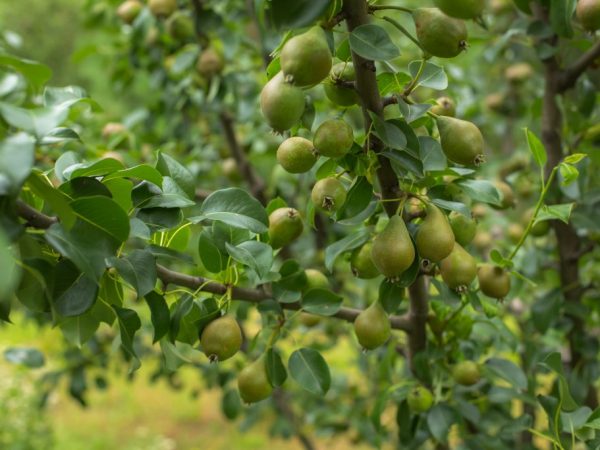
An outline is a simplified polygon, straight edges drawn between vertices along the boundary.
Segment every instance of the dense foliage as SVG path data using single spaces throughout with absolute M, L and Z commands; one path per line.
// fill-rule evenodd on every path
M 549 443 L 556 448 L 600 448 L 598 399 L 599 197 L 597 138 L 600 43 L 594 34 L 600 26 L 599 1 L 411 1 L 367 2 L 363 0 L 266 1 L 89 0 L 84 8 L 87 26 L 109 39 L 79 51 L 80 60 L 100 62 L 115 92 L 136 99 L 137 107 L 124 117 L 107 118 L 100 99 L 91 99 L 83 88 L 48 86 L 52 74 L 48 66 L 16 56 L 14 36 L 5 34 L 0 59 L 0 319 L 10 328 L 11 314 L 24 314 L 37 324 L 59 326 L 66 341 L 63 362 L 45 373 L 41 385 L 49 393 L 66 377 L 71 395 L 85 406 L 87 389 L 106 386 L 102 373 L 117 356 L 125 362 L 132 378 L 144 360 L 156 358 L 162 362 L 154 376 L 178 385 L 177 370 L 184 365 L 195 366 L 209 387 L 222 387 L 222 413 L 232 420 L 243 414 L 251 424 L 270 406 L 279 412 L 271 433 L 297 437 L 311 449 L 310 433 L 346 433 L 356 441 L 402 448 L 528 448 Z M 31 367 L 44 366 L 43 354 L 32 348 L 10 348 L 4 358 Z

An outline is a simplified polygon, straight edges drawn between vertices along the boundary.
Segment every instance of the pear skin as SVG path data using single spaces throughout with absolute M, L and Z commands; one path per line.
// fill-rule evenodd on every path
M 443 280 L 449 288 L 456 290 L 459 292 L 465 291 L 475 278 L 477 274 L 477 267 L 475 259 L 459 244 L 455 243 L 453 250 L 447 257 L 440 262 L 440 270 Z
M 467 166 L 478 165 L 483 162 L 484 148 L 484 140 L 479 128 L 470 122 L 446 116 L 437 116 L 437 122 L 441 144 L 443 150 L 448 159 L 456 163 Z
M 373 262 L 382 275 L 391 280 L 399 278 L 412 264 L 415 258 L 415 249 L 404 221 L 399 215 L 393 215 L 384 230 L 374 238 L 371 253 L 371 257 Z
M 429 260 L 431 262 L 436 263 L 448 256 L 454 247 L 455 237 L 447 217 L 438 207 L 431 203 L 427 204 L 427 214 L 420 226 L 416 236 L 416 245 L 418 253 L 421 258 Z
M 381 346 L 388 340 L 391 334 L 391 327 L 388 315 L 377 300 L 355 318 L 354 327 L 357 338 L 361 346 L 367 350 L 371 350 Z
M 282 70 L 288 80 L 293 84 L 300 87 L 312 86 L 320 82 L 328 76 L 332 66 L 332 56 L 325 33 L 321 27 L 315 26 L 304 33 L 293 37 L 286 42 L 283 47 L 280 56 L 280 61 Z

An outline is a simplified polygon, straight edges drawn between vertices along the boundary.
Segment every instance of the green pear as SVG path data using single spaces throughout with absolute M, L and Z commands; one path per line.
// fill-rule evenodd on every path
M 583 28 L 591 32 L 595 32 L 596 30 L 600 29 L 600 0 L 580 0 L 577 3 L 576 16 Z
M 381 346 L 388 340 L 391 334 L 391 327 L 388 315 L 377 300 L 357 316 L 354 322 L 354 327 L 355 333 L 360 344 L 365 350 L 371 350 Z
M 297 174 L 307 172 L 313 167 L 317 160 L 316 153 L 313 144 L 310 140 L 297 136 L 286 139 L 279 147 L 276 156 L 279 163 L 287 172 Z
M 490 264 L 482 264 L 478 270 L 477 275 L 481 291 L 487 296 L 501 300 L 507 296 L 511 287 L 511 280 L 509 274 L 501 267 Z
M 447 257 L 453 249 L 455 241 L 455 237 L 447 217 L 439 208 L 432 203 L 427 204 L 426 217 L 420 225 L 416 237 L 416 245 L 417 251 L 421 258 L 428 260 L 431 262 L 436 263 Z
M 296 209 L 285 207 L 283 208 L 278 208 L 269 215 L 269 233 L 270 243 L 273 248 L 276 249 L 287 245 L 299 237 L 303 230 L 303 222 L 300 214 Z
M 541 237 L 546 235 L 550 230 L 550 221 L 542 221 L 535 224 L 530 231 L 530 234 L 535 237 Z M 521 217 L 521 221 L 524 227 L 526 227 L 533 216 L 536 209 L 532 207 L 524 212 Z
M 219 74 L 223 71 L 224 66 L 224 62 L 223 58 L 220 53 L 210 47 L 200 53 L 196 65 L 197 72 L 208 80 Z
M 143 4 L 138 0 L 125 0 L 117 9 L 117 14 L 122 21 L 130 25 L 137 17 L 143 8 Z
M 288 81 L 299 87 L 312 86 L 320 82 L 328 76 L 332 65 L 332 56 L 324 30 L 319 25 L 311 28 L 306 32 L 293 37 L 286 42 L 281 50 L 280 59 L 281 68 L 286 77 L 286 81 Z
M 240 350 L 242 343 L 242 334 L 238 323 L 231 315 L 225 315 L 210 322 L 203 330 L 200 339 L 200 343 L 203 351 L 209 358 L 211 362 L 221 362 L 231 357 Z
M 485 4 L 485 0 L 434 0 L 435 5 L 446 14 L 451 17 L 468 20 L 477 18 L 482 14 Z
M 371 251 L 371 257 L 374 264 L 380 272 L 387 278 L 393 280 L 399 278 L 412 264 L 415 258 L 415 249 L 408 231 L 403 219 L 399 215 L 394 215 L 390 219 L 384 230 L 374 238 Z
M 443 96 L 436 99 L 436 104 L 431 107 L 430 111 L 435 114 L 439 116 L 443 116 L 454 117 L 456 113 L 456 105 L 453 99 L 447 96 Z
M 237 381 L 240 395 L 243 401 L 247 404 L 251 404 L 265 399 L 271 395 L 273 389 L 268 379 L 266 371 L 264 359 L 261 357 L 246 367 L 239 373 Z
M 195 26 L 191 16 L 182 11 L 176 11 L 167 19 L 166 27 L 169 34 L 172 38 L 178 41 L 186 41 L 192 38 L 195 33 Z
M 347 194 L 346 189 L 342 182 L 337 178 L 333 177 L 327 177 L 316 182 L 311 193 L 311 198 L 316 208 L 323 211 L 329 212 L 333 212 L 339 209 L 343 205 L 346 200 Z
M 333 158 L 339 158 L 347 154 L 352 147 L 354 142 L 354 136 L 352 128 L 344 121 L 340 119 L 332 119 L 324 122 L 319 126 L 314 135 L 314 147 L 320 155 Z
M 339 83 L 339 81 L 353 82 L 356 80 L 355 68 L 351 62 L 346 63 L 342 62 L 333 66 L 328 80 L 324 85 L 324 90 L 327 97 L 330 101 L 340 106 L 351 106 L 359 103 L 360 98 L 356 90 L 351 87 L 344 86 Z
M 350 260 L 352 273 L 357 277 L 363 279 L 371 279 L 381 275 L 373 262 L 371 255 L 372 249 L 372 243 L 369 242 L 353 251 Z
M 413 16 L 418 40 L 423 50 L 432 55 L 443 58 L 452 58 L 460 54 L 467 46 L 467 29 L 463 21 L 449 17 L 437 8 L 418 8 L 413 11 Z
M 169 16 L 177 10 L 177 0 L 149 0 L 148 6 L 153 15 L 160 18 Z
M 452 211 L 449 216 L 449 221 L 456 240 L 461 246 L 466 246 L 472 242 L 477 232 L 477 222 L 473 218 L 465 216 L 458 212 Z
M 477 266 L 473 257 L 459 244 L 455 243 L 453 250 L 446 258 L 441 261 L 440 266 L 440 270 L 442 278 L 448 287 L 460 292 L 465 291 L 475 278 L 477 274 Z
M 261 110 L 269 125 L 277 132 L 282 132 L 289 129 L 300 120 L 305 108 L 305 99 L 303 91 L 297 87 L 285 82 L 283 72 L 279 72 L 264 86 L 261 92 L 260 99 Z
M 313 289 L 318 288 L 328 289 L 330 287 L 329 280 L 325 274 L 318 270 L 309 268 L 310 269 L 305 269 L 305 273 L 307 278 L 307 284 L 305 290 Z
M 514 207 L 515 205 L 515 196 L 512 187 L 505 182 L 500 180 L 496 180 L 494 184 L 497 189 L 501 195 L 500 205 L 491 205 L 493 208 L 502 210 Z
M 448 159 L 456 163 L 468 166 L 481 164 L 484 160 L 484 144 L 483 137 L 479 129 L 473 123 L 459 119 L 443 116 L 438 116 L 436 120 L 440 136 L 441 145 L 444 152 Z
M 420 413 L 428 411 L 434 403 L 434 399 L 433 395 L 430 390 L 423 386 L 414 386 L 408 393 L 407 398 L 407 402 L 410 409 L 413 413 Z
M 461 361 L 455 365 L 452 371 L 455 382 L 462 385 L 470 386 L 475 384 L 479 381 L 481 376 L 480 371 L 478 364 L 472 361 Z

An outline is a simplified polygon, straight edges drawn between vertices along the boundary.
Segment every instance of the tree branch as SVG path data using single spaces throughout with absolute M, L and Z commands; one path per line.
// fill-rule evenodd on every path
M 17 200 L 16 203 L 17 214 L 22 218 L 26 219 L 26 226 L 42 229 L 46 229 L 58 222 L 58 219 L 55 217 L 48 216 L 38 211 L 27 204 L 21 200 Z
M 600 56 L 600 39 L 594 45 L 569 67 L 564 70 L 558 77 L 558 89 L 561 93 L 573 87 L 578 79 Z

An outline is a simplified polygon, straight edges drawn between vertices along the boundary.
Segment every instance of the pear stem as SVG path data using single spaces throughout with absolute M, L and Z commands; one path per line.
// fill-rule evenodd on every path
M 403 97 L 407 97 L 408 96 L 417 88 L 419 80 L 423 73 L 426 65 L 426 58 L 423 58 L 420 63 L 419 69 L 410 83 L 405 89 L 403 93 Z
M 390 16 L 385 16 L 381 18 L 390 23 L 400 31 L 407 37 L 425 53 L 426 53 L 419 42 L 407 29 L 394 19 L 389 17 Z

